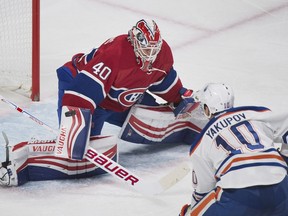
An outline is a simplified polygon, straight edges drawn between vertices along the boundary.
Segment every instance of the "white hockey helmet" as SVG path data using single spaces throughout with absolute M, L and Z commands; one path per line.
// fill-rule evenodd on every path
M 210 119 L 211 115 L 228 109 L 233 107 L 234 103 L 234 94 L 233 90 L 229 85 L 222 83 L 208 83 L 200 90 L 199 95 L 199 100 L 200 100 L 203 107 L 207 106 L 209 110 L 209 114 L 208 115 L 205 113 Z
M 161 49 L 162 44 L 162 40 L 159 28 L 158 27 L 154 20 L 142 19 L 135 24 L 129 32 L 129 38 L 134 48 L 134 50 L 136 57 L 141 65 L 141 69 L 145 71 L 148 70 L 151 65 L 155 60 L 157 56 Z

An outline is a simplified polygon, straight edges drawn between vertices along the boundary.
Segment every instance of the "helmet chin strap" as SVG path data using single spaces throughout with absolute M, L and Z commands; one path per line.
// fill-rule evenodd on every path
M 156 68 L 152 67 L 151 70 L 150 68 L 148 72 L 151 73 L 155 71 L 157 72 L 161 72 L 167 75 L 167 72 L 163 70 Z

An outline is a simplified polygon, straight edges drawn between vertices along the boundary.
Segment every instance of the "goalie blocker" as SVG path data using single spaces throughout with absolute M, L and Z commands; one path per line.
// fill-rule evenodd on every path
M 91 115 L 90 110 L 77 107 L 67 106 L 63 106 L 62 109 L 60 127 L 59 134 L 57 137 L 55 152 L 55 155 L 59 157 L 67 158 L 75 160 L 82 160 L 84 156 L 85 151 L 89 142 L 90 131 L 91 125 Z

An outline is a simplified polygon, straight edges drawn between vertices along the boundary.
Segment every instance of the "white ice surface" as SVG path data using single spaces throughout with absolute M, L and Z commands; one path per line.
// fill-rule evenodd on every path
M 98 46 L 108 38 L 119 34 L 126 33 L 137 20 L 143 18 L 153 18 L 158 23 L 163 37 L 171 46 L 174 53 L 175 67 L 186 86 L 196 90 L 208 82 L 226 82 L 234 88 L 236 99 L 236 105 L 256 105 L 267 106 L 278 113 L 288 109 L 288 74 L 288 2 L 284 0 L 185 0 L 176 1 L 158 0 L 135 1 L 128 0 L 41 0 L 41 102 L 32 102 L 25 98 L 13 93 L 3 93 L 10 100 L 15 102 L 52 127 L 56 128 L 58 123 L 56 113 L 57 82 L 55 70 L 78 52 L 85 52 Z M 177 215 L 182 205 L 189 202 L 192 190 L 189 175 L 171 189 L 157 196 L 143 196 L 108 175 L 100 177 L 79 180 L 32 182 L 20 187 L 12 188 L 0 188 L 0 214 L 7 216 L 62 216 L 95 215 L 108 216 L 117 215 L 134 216 Z M 189 160 L 188 155 L 189 145 L 150 146 L 119 143 L 119 162 L 136 173 L 150 180 L 160 178 L 180 162 Z M 6 132 L 12 143 L 28 140 L 33 136 L 42 139 L 55 137 L 44 129 L 15 111 L 5 104 L 0 103 L 0 130 Z M 3 138 L 0 144 L 4 144 Z

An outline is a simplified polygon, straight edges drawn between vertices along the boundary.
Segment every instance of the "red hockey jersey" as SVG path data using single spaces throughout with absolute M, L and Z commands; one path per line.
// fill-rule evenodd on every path
M 163 40 L 162 48 L 152 66 L 152 70 L 145 72 L 140 69 L 141 66 L 136 57 L 133 48 L 126 35 L 121 35 L 108 40 L 97 49 L 93 49 L 90 53 L 86 54 L 80 53 L 74 56 L 71 61 L 65 64 L 66 67 L 69 67 L 75 77 L 70 88 L 66 90 L 63 98 L 62 105 L 67 105 L 88 108 L 93 112 L 97 106 L 101 106 L 102 108 L 118 112 L 124 111 L 136 103 L 145 91 L 148 90 L 164 99 L 166 102 L 178 102 L 182 99 L 179 91 L 183 86 L 176 72 L 173 68 L 173 58 L 171 50 L 168 44 Z

